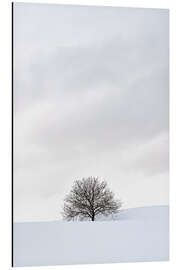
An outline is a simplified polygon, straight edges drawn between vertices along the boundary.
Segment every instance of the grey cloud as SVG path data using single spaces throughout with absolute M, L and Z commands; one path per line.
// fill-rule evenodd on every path
M 26 4 L 15 4 L 15 64 L 14 69 L 15 81 L 14 85 L 15 107 L 15 133 L 14 137 L 15 147 L 15 199 L 15 212 L 18 220 L 30 220 L 21 204 L 29 206 L 34 199 L 39 205 L 38 210 L 32 205 L 31 218 L 36 220 L 39 212 L 39 219 L 56 218 L 59 209 L 53 210 L 51 214 L 45 212 L 45 205 L 50 209 L 62 203 L 63 197 L 70 187 L 74 178 L 92 175 L 98 175 L 107 179 L 112 187 L 127 203 L 127 207 L 139 205 L 168 204 L 168 138 L 169 119 L 168 42 L 168 11 L 164 10 L 93 7 L 82 7 Z M 151 200 L 147 195 L 146 182 L 153 195 Z M 131 190 L 136 183 L 138 192 L 133 195 Z M 158 200 L 158 193 L 163 187 L 165 191 Z

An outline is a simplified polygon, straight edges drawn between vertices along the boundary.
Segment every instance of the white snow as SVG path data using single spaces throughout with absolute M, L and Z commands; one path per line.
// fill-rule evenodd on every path
M 106 263 L 128 262 L 147 261 L 155 261 L 168 260 L 169 256 L 169 210 L 168 206 L 154 206 L 150 207 L 146 207 L 123 210 L 117 215 L 113 217 L 113 221 L 109 221 L 112 217 L 102 218 L 95 222 L 70 222 L 62 221 L 48 222 L 14 223 L 14 266 L 32 266 L 55 265 L 65 264 Z

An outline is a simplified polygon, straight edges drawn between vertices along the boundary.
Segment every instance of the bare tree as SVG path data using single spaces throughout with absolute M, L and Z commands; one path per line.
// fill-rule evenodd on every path
M 96 216 L 100 215 L 104 215 L 106 216 L 110 214 L 117 213 L 122 204 L 120 201 L 114 199 L 114 195 L 112 191 L 111 192 L 107 186 L 107 181 L 101 181 L 96 177 L 88 177 L 81 180 L 77 180 L 75 181 L 71 190 L 69 194 L 65 197 L 63 211 L 63 215 L 64 219 L 69 220 L 79 219 L 80 220 L 86 219 L 90 219 L 94 221 Z

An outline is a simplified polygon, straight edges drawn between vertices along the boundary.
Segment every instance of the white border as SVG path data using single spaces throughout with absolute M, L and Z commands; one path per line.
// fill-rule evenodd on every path
M 95 269 L 119 269 L 120 267 L 126 270 L 131 269 L 136 270 L 157 268 L 161 270 L 172 269 L 180 269 L 180 207 L 180 157 L 179 153 L 180 147 L 180 28 L 180 12 L 179 1 L 173 0 L 165 1 L 167 0 L 126 0 L 122 1 L 118 0 L 108 0 L 104 1 L 100 0 L 66 0 L 62 1 L 52 1 L 54 3 L 69 4 L 94 5 L 135 7 L 156 8 L 170 8 L 170 218 L 170 262 L 135 263 L 129 263 L 94 265 L 82 265 L 46 267 L 34 267 L 33 270 L 48 269 L 46 270 L 55 269 L 83 269 L 88 270 Z M 11 269 L 11 192 L 11 2 L 8 0 L 0 0 L 0 40 L 0 81 L 1 85 L 0 90 L 0 174 L 0 182 L 1 183 L 0 192 L 0 269 Z M 24 0 L 23 2 L 44 3 L 51 3 L 51 1 L 41 0 L 37 1 L 28 1 Z M 23 267 L 24 270 L 29 269 L 28 267 Z

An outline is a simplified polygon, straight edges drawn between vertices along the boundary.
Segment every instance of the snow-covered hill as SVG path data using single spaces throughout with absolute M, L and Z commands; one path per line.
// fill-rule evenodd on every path
M 14 223 L 14 266 L 34 266 L 47 265 L 70 264 L 97 263 L 107 263 L 141 261 L 153 261 L 168 260 L 169 254 L 169 210 L 168 206 L 155 206 L 151 207 L 146 207 L 123 210 L 118 215 L 99 219 L 95 222 L 67 222 L 63 221 L 47 222 L 40 222 Z

